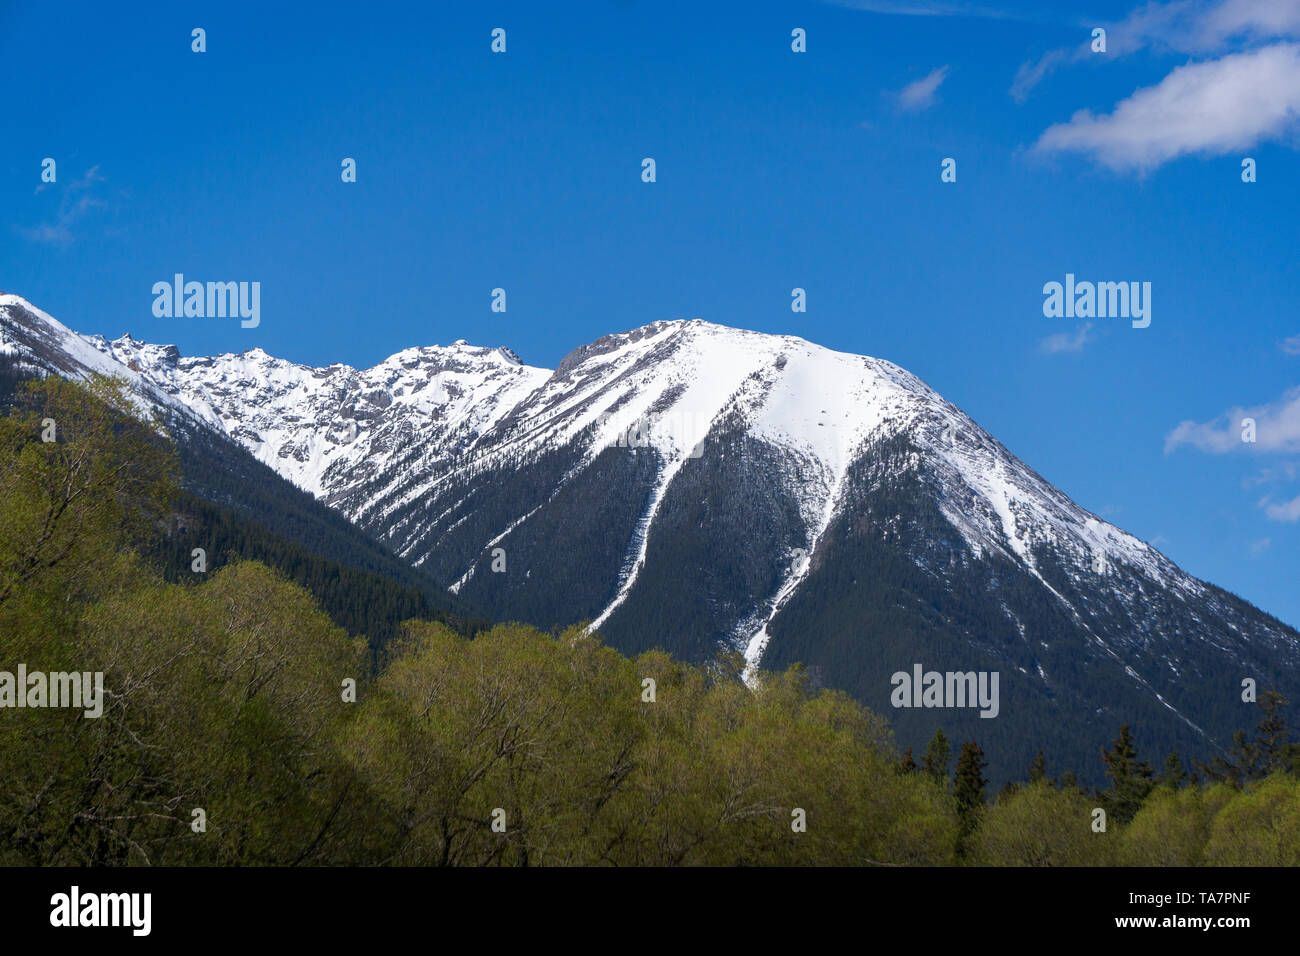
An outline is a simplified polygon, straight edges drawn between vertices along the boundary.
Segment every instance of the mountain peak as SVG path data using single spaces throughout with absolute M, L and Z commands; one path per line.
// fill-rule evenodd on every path
M 523 365 L 509 348 L 453 344 L 405 349 L 369 369 L 299 366 L 255 348 L 243 354 L 181 359 L 175 347 L 80 336 L 15 295 L 0 297 L 0 348 L 24 365 L 75 378 L 98 372 L 127 376 L 142 403 L 168 407 L 239 443 L 257 458 L 494 616 L 552 627 L 589 619 L 609 644 L 632 654 L 658 645 L 689 660 L 709 660 L 720 643 L 745 651 L 751 670 L 797 662 L 822 668 L 827 682 L 879 709 L 889 708 L 890 674 L 921 659 L 1000 672 L 1011 695 L 1002 721 L 943 714 L 944 729 L 996 738 L 1010 755 L 1032 727 L 1051 725 L 1082 739 L 1100 715 L 1145 715 L 1169 748 L 1205 747 L 1232 731 L 1211 701 L 1243 673 L 1277 674 L 1283 692 L 1300 686 L 1300 634 L 1178 568 L 1158 551 L 1079 507 L 913 374 L 886 361 L 835 351 L 794 336 L 754 332 L 693 318 L 661 321 L 602 337 L 569 353 L 554 372 Z M 935 727 L 903 721 L 899 732 L 919 747 Z M 487 570 L 496 547 L 509 554 L 509 571 Z

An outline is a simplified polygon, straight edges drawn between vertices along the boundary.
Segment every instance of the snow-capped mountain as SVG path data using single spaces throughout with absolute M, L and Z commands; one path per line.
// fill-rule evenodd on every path
M 1124 720 L 1146 729 L 1153 747 L 1208 754 L 1251 718 L 1239 699 L 1243 677 L 1288 693 L 1300 690 L 1300 634 L 1238 599 L 1185 573 L 1158 551 L 1072 502 L 918 378 L 887 361 L 831 351 L 796 337 L 761 334 L 695 320 L 658 322 L 577 348 L 553 371 L 525 366 L 508 349 L 455 345 L 406 349 L 370 369 L 304 367 L 253 350 L 240 355 L 182 358 L 173 347 L 78 336 L 15 296 L 0 297 L 0 348 L 65 375 L 126 369 L 143 400 L 179 407 L 337 509 L 409 561 L 492 615 L 550 626 L 590 620 L 605 640 L 632 654 L 658 645 L 697 661 L 728 645 L 744 652 L 751 671 L 800 661 L 822 682 L 845 690 L 892 718 L 904 742 L 919 746 L 936 726 L 989 741 L 1025 762 L 1048 743 L 1091 761 Z M 1001 718 L 982 721 L 974 710 L 890 709 L 890 676 L 920 663 L 927 670 L 1001 672 Z M 1009 763 L 992 769 L 1010 776 L 1024 770 Z
M 173 347 L 149 345 L 124 337 L 102 345 L 111 357 L 129 368 L 140 370 L 154 386 L 185 405 L 212 427 L 224 432 L 294 483 L 358 519 L 365 503 L 352 501 L 354 489 L 397 468 L 434 469 L 441 456 L 458 455 L 549 376 L 546 371 L 523 366 L 509 350 L 471 347 L 463 341 L 447 346 L 403 350 L 371 369 L 359 370 L 340 364 L 317 370 L 272 357 L 259 348 L 240 354 L 182 359 Z
M 0 294 L 0 355 L 19 367 L 73 379 L 84 379 L 92 375 L 114 375 L 124 378 L 129 382 L 139 408 L 143 413 L 158 409 L 170 417 L 179 414 L 187 418 L 192 417 L 186 405 L 169 397 L 138 369 L 127 366 L 117 359 L 102 336 L 84 336 L 71 330 L 43 311 L 16 295 Z M 177 352 L 174 347 L 163 347 L 161 351 Z

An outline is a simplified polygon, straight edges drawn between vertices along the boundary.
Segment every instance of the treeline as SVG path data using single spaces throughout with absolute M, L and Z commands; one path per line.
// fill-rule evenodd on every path
M 951 792 L 959 820 L 958 858 L 975 864 L 1016 866 L 1151 865 L 1187 866 L 1300 865 L 1300 743 L 1292 738 L 1284 712 L 1287 701 L 1274 691 L 1264 691 L 1258 701 L 1259 721 L 1254 738 L 1238 731 L 1231 752 L 1188 770 L 1176 752 L 1169 754 L 1160 772 L 1140 757 L 1130 727 L 1122 726 L 1114 742 L 1100 754 L 1110 783 L 1106 788 L 1082 788 L 1071 770 L 1052 780 L 1041 750 L 1029 767 L 1026 782 L 1008 784 L 986 804 L 983 751 L 973 740 L 963 745 L 950 781 L 951 745 L 941 729 L 935 733 L 919 763 L 908 749 L 896 767 L 901 775 L 928 778 Z
M 486 620 L 434 606 L 424 590 L 397 582 L 380 573 L 355 568 L 311 553 L 301 545 L 266 530 L 230 510 L 181 491 L 175 498 L 165 528 L 146 542 L 141 552 L 158 566 L 166 580 L 181 583 L 198 583 L 195 549 L 201 549 L 203 566 L 211 570 L 246 559 L 261 562 L 310 592 L 332 621 L 354 636 L 365 636 L 373 654 L 399 635 L 402 622 L 415 618 L 446 623 L 459 633 L 470 634 L 489 625 Z
M 402 621 L 414 618 L 442 621 L 465 635 L 487 626 L 488 621 L 435 585 L 431 578 L 400 561 L 338 514 L 287 482 L 228 439 L 187 427 L 174 447 L 175 486 L 156 525 L 141 529 L 140 537 L 120 543 L 132 546 L 171 581 L 195 583 L 193 549 L 202 548 L 206 567 L 213 569 L 241 560 L 257 560 L 309 590 L 330 618 L 354 636 L 365 636 L 373 652 L 398 635 Z M 8 413 L 20 405 L 30 406 L 41 378 L 9 357 L 0 354 L 0 412 Z
M 176 425 L 178 438 L 177 449 L 181 487 L 206 502 L 210 502 L 281 539 L 299 544 L 308 552 L 350 567 L 383 575 L 401 586 L 422 590 L 435 606 L 456 610 L 456 602 L 426 573 L 401 560 L 337 511 L 285 479 L 255 457 L 234 440 L 178 419 Z
M 101 718 L 70 708 L 0 707 L 0 863 L 47 865 L 691 865 L 824 864 L 872 865 L 1300 862 L 1300 783 L 1291 770 L 1255 761 L 1250 774 L 1217 784 L 1142 785 L 1131 816 L 1113 803 L 1105 832 L 1095 831 L 1097 796 L 1044 776 L 988 802 L 979 746 L 964 744 L 951 779 L 946 742 L 916 764 L 896 752 L 887 723 L 839 692 L 812 693 L 799 667 L 745 685 L 736 655 L 691 667 L 658 650 L 624 657 L 575 627 L 552 635 L 521 625 L 500 625 L 469 639 L 439 622 L 412 621 L 372 666 L 365 644 L 334 623 L 306 590 L 257 562 L 239 562 L 207 572 L 198 584 L 170 582 L 136 550 L 173 512 L 176 464 L 145 426 L 124 418 L 125 397 L 111 382 L 86 390 L 52 378 L 33 387 L 0 428 L 0 670 L 103 672 L 105 693 Z M 1149 779 L 1135 755 L 1118 748 L 1136 778 Z M 57 423 L 56 441 L 40 440 L 47 419 Z

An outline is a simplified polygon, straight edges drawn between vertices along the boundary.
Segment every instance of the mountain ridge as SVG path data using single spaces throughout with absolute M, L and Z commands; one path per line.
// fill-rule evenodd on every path
M 140 378 L 140 389 L 226 435 L 475 606 L 547 628 L 586 620 L 621 651 L 661 646 L 694 661 L 728 647 L 744 652 L 751 680 L 766 667 L 804 661 L 826 682 L 888 712 L 889 675 L 920 662 L 945 670 L 1002 669 L 1013 705 L 996 722 L 945 713 L 944 727 L 983 736 L 1005 735 L 1012 758 L 1028 760 L 1027 726 L 1051 722 L 1080 738 L 1129 717 L 1156 726 L 1158 744 L 1214 753 L 1237 725 L 1231 704 L 1242 676 L 1291 692 L 1300 689 L 1300 634 L 1244 601 L 1186 573 L 1157 549 L 1078 505 L 916 376 L 885 360 L 833 351 L 795 336 L 772 335 L 680 318 L 604 336 L 567 354 L 554 371 L 526 366 L 509 349 L 456 344 L 405 349 L 367 369 L 297 366 L 261 351 L 193 358 L 125 336 L 95 349 Z M 914 744 L 941 714 L 896 712 L 904 738 Z

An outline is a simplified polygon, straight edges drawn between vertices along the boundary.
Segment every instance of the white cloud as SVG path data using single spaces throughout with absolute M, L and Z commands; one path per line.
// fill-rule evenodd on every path
M 1091 49 L 1091 29 L 1087 30 L 1088 38 L 1077 45 L 1050 50 L 1038 60 L 1021 64 L 1010 92 L 1017 101 L 1023 101 L 1045 75 L 1066 64 L 1076 63 L 1094 56 L 1115 57 L 1150 49 L 1165 53 L 1204 55 L 1226 52 L 1230 44 L 1252 44 L 1300 38 L 1300 4 L 1294 0 L 1176 0 L 1168 3 L 1150 2 L 1136 9 L 1121 21 L 1095 23 L 1107 30 L 1107 50 L 1105 54 L 1094 54 Z
M 1034 148 L 1040 152 L 1082 152 L 1117 170 L 1146 170 L 1186 154 L 1221 155 L 1249 148 L 1264 140 L 1280 139 L 1294 134 L 1300 126 L 1300 45 L 1281 44 L 1246 53 L 1229 55 L 1218 60 L 1177 68 L 1156 86 L 1141 89 L 1117 105 L 1110 115 L 1096 116 L 1086 109 L 1076 113 L 1069 122 L 1053 125 L 1042 134 Z
M 1076 333 L 1058 333 L 1047 337 L 1039 342 L 1042 351 L 1051 354 L 1081 351 L 1091 339 L 1090 333 L 1093 327 L 1093 323 L 1085 323 Z
M 1024 102 L 1030 90 L 1034 87 L 1048 74 L 1063 64 L 1084 58 L 1090 51 L 1090 44 L 1086 43 L 1077 48 L 1057 49 L 1049 51 L 1036 61 L 1023 63 L 1018 70 L 1010 91 L 1011 96 L 1018 102 Z
M 908 110 L 925 110 L 934 104 L 937 91 L 949 72 L 949 67 L 946 65 L 933 71 L 925 77 L 910 84 L 903 88 L 898 94 L 899 103 L 902 108 Z
M 1263 538 L 1258 540 L 1251 542 L 1249 546 L 1249 553 L 1253 556 L 1257 556 L 1261 554 L 1269 548 L 1271 544 L 1271 539 L 1267 538 Z
M 1265 467 L 1257 475 L 1243 479 L 1243 487 L 1247 488 L 1262 485 L 1282 482 L 1295 481 L 1300 475 L 1300 465 L 1294 462 L 1283 462 L 1274 467 Z
M 1188 420 L 1182 422 L 1165 437 L 1165 449 L 1167 453 L 1183 445 L 1190 445 L 1204 452 L 1220 454 L 1241 450 L 1252 450 L 1270 452 L 1289 452 L 1300 451 L 1300 387 L 1294 387 L 1273 403 L 1248 408 L 1234 407 L 1210 422 L 1198 423 Z M 1243 418 L 1253 418 L 1256 423 L 1256 443 L 1242 442 Z
M 1292 355 L 1300 355 L 1300 335 L 1296 335 L 1283 340 L 1280 347 L 1285 354 Z
M 1176 0 L 1168 3 L 1149 3 L 1134 10 L 1123 20 L 1108 28 L 1108 53 L 1122 55 L 1148 48 L 1174 53 L 1201 54 L 1221 52 L 1231 43 L 1248 43 L 1300 37 L 1300 5 L 1294 0 Z
M 1235 40 L 1254 41 L 1285 37 L 1300 38 L 1300 4 L 1293 0 L 1227 0 L 1209 4 L 1209 11 L 1190 32 L 1190 42 L 1200 44 L 1202 49 L 1214 49 L 1226 42 Z
M 1294 522 L 1300 519 L 1300 495 L 1292 500 L 1278 504 L 1273 504 L 1268 498 L 1261 501 L 1260 506 L 1264 508 L 1266 514 L 1270 519 L 1281 522 Z
M 19 230 L 28 240 L 55 245 L 68 245 L 75 239 L 71 228 L 81 221 L 91 210 L 106 207 L 106 203 L 93 195 L 98 184 L 104 182 L 104 177 L 99 174 L 97 165 L 89 169 L 81 178 L 73 180 L 66 185 L 60 198 L 57 216 L 53 222 L 43 223 L 33 228 L 23 228 Z

